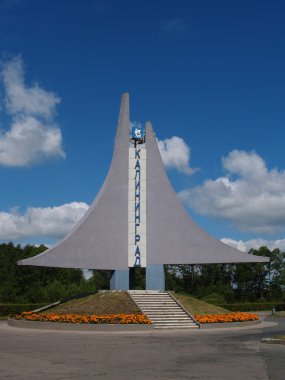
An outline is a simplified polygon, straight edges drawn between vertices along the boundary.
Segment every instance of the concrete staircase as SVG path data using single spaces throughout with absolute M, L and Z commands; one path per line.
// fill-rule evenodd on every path
M 177 302 L 168 292 L 154 291 L 150 291 L 130 290 L 129 293 L 135 302 L 142 311 L 151 320 L 153 324 L 156 329 L 194 329 L 199 328 L 199 325 Z

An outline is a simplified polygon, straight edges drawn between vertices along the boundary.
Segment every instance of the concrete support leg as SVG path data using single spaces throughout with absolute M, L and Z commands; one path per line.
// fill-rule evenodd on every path
M 129 270 L 116 270 L 111 272 L 110 285 L 110 290 L 129 290 Z
M 129 288 L 130 290 L 134 290 L 135 288 L 135 268 L 129 268 Z
M 146 290 L 157 290 L 164 291 L 165 289 L 165 279 L 164 266 L 162 265 L 151 265 L 146 267 Z

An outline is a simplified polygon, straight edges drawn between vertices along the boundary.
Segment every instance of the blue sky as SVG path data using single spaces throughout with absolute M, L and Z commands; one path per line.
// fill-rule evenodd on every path
M 171 182 L 194 220 L 211 234 L 243 249 L 263 244 L 285 248 L 285 174 L 284 170 L 285 78 L 285 5 L 283 1 L 194 1 L 64 0 L 59 1 L 15 0 L 0 0 L 0 57 L 1 61 L 0 90 L 0 240 L 5 241 L 52 244 L 63 237 L 83 214 L 99 190 L 110 165 L 121 93 L 129 91 L 131 102 L 131 121 L 141 123 L 152 121 Z

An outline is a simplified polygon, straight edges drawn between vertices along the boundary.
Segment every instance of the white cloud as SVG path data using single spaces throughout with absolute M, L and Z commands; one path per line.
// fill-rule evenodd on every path
M 190 175 L 194 173 L 198 169 L 190 167 L 190 156 L 191 152 L 190 149 L 182 138 L 175 136 L 164 140 L 157 140 L 158 145 L 163 162 L 166 167 L 175 169 L 185 174 Z
M 11 240 L 37 236 L 53 238 L 61 238 L 71 231 L 74 226 L 82 217 L 85 214 L 89 207 L 86 203 L 80 202 L 74 202 L 55 207 L 37 208 L 32 207 L 28 208 L 24 214 L 18 213 L 17 209 L 14 209 L 9 212 L 0 212 L 0 240 Z
M 206 180 L 202 186 L 180 192 L 180 197 L 200 214 L 214 217 L 227 219 L 232 222 L 242 230 L 264 233 L 273 233 L 277 231 L 285 229 L 285 172 L 276 169 L 268 170 L 264 161 L 259 155 L 254 152 L 249 153 L 244 151 L 234 150 L 227 157 L 222 160 L 224 168 L 228 171 L 227 175 L 218 178 L 214 180 Z
M 61 132 L 54 120 L 56 106 L 60 102 L 60 98 L 54 93 L 45 91 L 37 83 L 31 87 L 27 87 L 24 82 L 24 76 L 23 63 L 20 57 L 16 57 L 10 61 L 2 63 L 1 78 L 4 88 L 5 97 L 4 102 L 4 106 L 7 113 L 11 118 L 12 122 L 9 130 L 0 132 L 0 164 L 8 166 L 25 166 L 30 165 L 44 159 L 52 157 L 66 157 L 62 147 L 62 137 Z
M 231 238 L 222 238 L 221 241 L 229 245 L 242 251 L 247 252 L 251 249 L 258 249 L 263 246 L 267 247 L 271 250 L 278 248 L 283 252 L 285 251 L 285 239 L 275 240 L 267 240 L 259 238 L 246 241 L 230 239 Z
M 263 179 L 267 172 L 266 166 L 264 161 L 259 155 L 254 152 L 249 153 L 244 151 L 234 150 L 229 153 L 228 157 L 222 158 L 223 166 L 228 172 L 233 174 L 237 174 L 245 178 L 251 179 Z
M 50 124 L 48 127 L 40 122 L 34 117 L 28 116 L 21 119 L 15 120 L 12 125 L 11 129 L 4 134 L 0 135 L 0 164 L 8 166 L 25 166 L 37 162 L 41 159 L 60 156 L 64 158 L 64 154 L 61 148 L 61 143 L 62 139 L 60 130 L 54 125 Z
M 8 112 L 13 116 L 19 112 L 29 115 L 37 115 L 49 118 L 53 116 L 56 105 L 61 101 L 57 95 L 48 92 L 39 87 L 37 83 L 33 85 L 33 87 L 28 88 L 25 86 L 24 79 L 23 64 L 21 59 L 17 57 L 3 65 L 2 75 L 6 93 L 6 99 L 5 101 Z

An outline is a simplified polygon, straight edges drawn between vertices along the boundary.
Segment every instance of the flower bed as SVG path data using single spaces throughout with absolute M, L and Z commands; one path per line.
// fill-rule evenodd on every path
M 58 314 L 52 313 L 46 314 L 42 314 L 30 312 L 25 312 L 20 315 L 15 316 L 15 320 L 24 319 L 28 321 L 56 322 L 63 323 L 74 323 L 97 324 L 101 323 L 114 324 L 151 324 L 151 321 L 143 314 L 124 314 L 102 315 L 90 315 L 68 314 Z
M 218 314 L 212 314 L 200 315 L 198 314 L 194 315 L 195 319 L 201 324 L 210 323 L 221 323 L 242 322 L 259 320 L 259 318 L 256 314 L 240 312 L 236 312 L 238 313 Z

